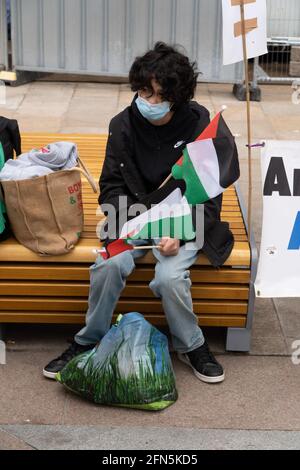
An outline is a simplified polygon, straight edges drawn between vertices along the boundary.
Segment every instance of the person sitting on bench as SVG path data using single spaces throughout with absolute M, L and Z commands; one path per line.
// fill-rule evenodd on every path
M 129 74 L 130 87 L 136 94 L 130 106 L 111 120 L 104 164 L 99 182 L 100 188 L 99 205 L 111 204 L 118 209 L 119 197 L 127 196 L 128 206 L 138 202 L 148 194 L 156 190 L 170 173 L 171 168 L 180 157 L 185 146 L 196 138 L 210 122 L 208 110 L 193 100 L 198 76 L 195 63 L 174 47 L 160 42 L 142 56 L 135 59 Z M 191 367 L 198 378 L 206 383 L 216 383 L 224 380 L 224 371 L 209 349 L 193 309 L 189 268 L 197 260 L 199 249 L 185 249 L 184 242 L 168 237 L 160 237 L 158 248 L 151 249 L 156 260 L 155 276 L 149 285 L 155 296 L 161 298 L 174 348 L 181 360 Z M 76 335 L 72 344 L 63 354 L 49 363 L 43 370 L 44 377 L 52 378 L 75 356 L 94 347 L 109 330 L 114 310 L 126 283 L 126 279 L 135 268 L 135 259 L 145 255 L 146 249 L 125 251 L 105 260 L 100 254 L 90 269 L 90 281 L 89 302 L 85 326 Z M 221 266 L 230 254 L 234 243 L 232 234 L 227 223 L 220 221 L 222 194 L 205 203 L 205 241 L 202 249 L 214 266 Z

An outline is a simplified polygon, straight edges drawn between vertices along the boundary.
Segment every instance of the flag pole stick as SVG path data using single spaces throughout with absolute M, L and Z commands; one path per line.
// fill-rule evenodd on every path
M 134 246 L 135 251 L 136 250 L 141 249 L 149 249 L 156 248 L 160 248 L 159 246 L 151 245 L 147 246 L 147 245 L 145 246 Z
M 248 211 L 247 215 L 248 229 L 248 235 L 250 238 L 251 229 L 252 207 L 252 150 L 251 143 L 252 139 L 251 126 L 250 96 L 249 72 L 247 50 L 246 34 L 245 19 L 245 7 L 244 0 L 240 0 L 241 21 L 242 29 L 242 34 L 243 54 L 244 58 L 245 78 L 246 96 L 247 118 L 247 129 L 248 151 Z
M 158 189 L 162 188 L 162 187 L 171 179 L 172 175 L 171 173 L 163 182 L 159 187 Z
M 162 188 L 171 178 L 172 176 L 172 172 L 162 183 L 159 187 L 158 189 Z M 227 108 L 228 107 L 224 105 L 224 107 L 223 105 L 220 111 L 221 115 Z
M 143 246 L 133 246 L 133 249 L 136 250 L 147 249 L 160 248 L 160 246 L 152 245 L 147 245 Z M 102 249 L 96 249 L 92 250 L 94 254 L 95 253 L 105 253 L 106 251 L 106 249 L 104 248 Z

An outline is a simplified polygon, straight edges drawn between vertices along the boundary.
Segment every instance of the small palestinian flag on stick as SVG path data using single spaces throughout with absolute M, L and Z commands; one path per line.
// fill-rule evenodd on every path
M 108 243 L 107 245 L 100 249 L 94 249 L 93 252 L 98 253 L 102 256 L 102 258 L 106 260 L 107 259 L 111 257 L 115 256 L 123 252 L 128 251 L 134 250 L 149 249 L 157 248 L 159 247 L 154 245 L 136 246 L 131 245 L 125 240 L 119 239 Z
M 118 239 L 109 243 L 104 247 L 100 250 L 97 250 L 98 253 L 100 253 L 103 259 L 107 259 L 125 251 L 132 250 L 134 249 L 133 245 L 129 244 L 126 240 L 122 239 Z
M 131 239 L 149 239 L 167 237 L 188 241 L 193 239 L 196 235 L 194 230 L 192 216 L 190 207 L 185 197 L 183 197 L 180 189 L 176 187 L 167 197 L 150 209 L 124 224 L 121 233 L 120 238 Z
M 104 247 L 100 250 L 95 250 L 105 259 L 106 259 L 128 250 L 153 248 L 157 247 L 153 245 L 147 246 L 136 246 L 129 244 L 127 240 L 134 240 L 143 239 L 143 240 L 167 237 L 179 239 L 187 241 L 194 239 L 196 235 L 194 228 L 191 210 L 186 198 L 182 196 L 182 192 L 179 188 L 175 188 L 171 193 L 160 202 L 155 204 L 152 208 L 127 222 L 123 225 L 119 239 L 112 241 L 107 239 Z
M 201 204 L 219 195 L 239 178 L 240 174 L 238 155 L 235 141 L 220 112 L 219 112 L 202 133 L 198 137 L 195 141 L 187 145 L 183 152 L 183 155 L 172 168 L 172 175 L 176 180 L 181 179 L 185 180 L 186 186 L 185 196 L 189 204 Z

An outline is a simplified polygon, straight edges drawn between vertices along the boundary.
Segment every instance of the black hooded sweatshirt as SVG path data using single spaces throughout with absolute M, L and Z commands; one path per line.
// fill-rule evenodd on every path
M 180 157 L 186 144 L 192 141 L 199 121 L 199 114 L 188 104 L 180 105 L 176 110 L 172 118 L 167 124 L 159 126 L 155 126 L 142 116 L 137 107 L 134 100 L 130 109 L 130 119 L 132 127 L 132 134 L 134 149 L 134 159 L 141 174 L 144 179 L 147 190 L 151 192 L 158 188 L 160 185 L 170 173 L 172 167 Z M 209 114 L 203 110 L 202 124 L 205 128 L 209 121 Z
M 170 173 L 172 165 L 179 159 L 186 144 L 192 142 L 209 125 L 209 113 L 206 108 L 193 101 L 178 107 L 169 123 L 162 126 L 154 126 L 140 114 L 135 103 L 136 95 L 131 105 L 111 120 L 105 158 L 99 182 L 100 189 L 99 204 L 111 204 L 118 209 L 119 201 L 119 196 L 126 195 L 128 199 L 128 206 L 138 202 L 147 204 L 150 200 L 155 203 L 158 187 Z M 220 216 L 222 201 L 222 194 L 204 203 L 205 221 L 205 239 L 202 251 L 206 254 L 213 266 L 221 266 L 229 256 L 233 247 L 234 239 L 227 222 L 220 222 Z M 172 177 L 168 185 L 170 191 L 179 186 L 184 194 L 186 183 L 182 180 L 176 181 Z

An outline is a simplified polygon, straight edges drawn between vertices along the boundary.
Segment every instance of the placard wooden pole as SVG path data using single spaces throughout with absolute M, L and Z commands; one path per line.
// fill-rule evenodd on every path
M 248 211 L 247 215 L 248 229 L 248 237 L 250 237 L 251 230 L 252 208 L 252 153 L 251 142 L 252 142 L 251 125 L 250 97 L 249 70 L 248 65 L 247 47 L 246 36 L 245 17 L 245 13 L 244 0 L 240 0 L 241 21 L 242 25 L 242 35 L 243 51 L 245 74 L 246 102 L 247 112 L 247 130 L 248 152 Z

